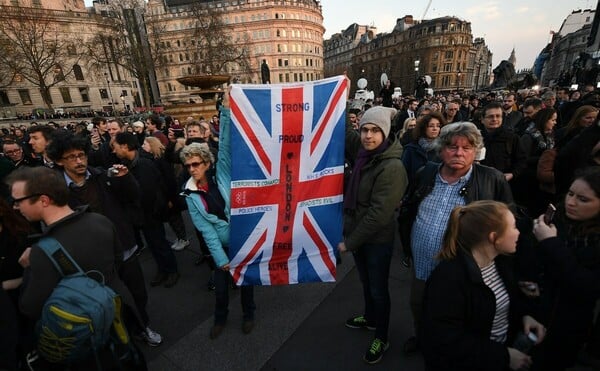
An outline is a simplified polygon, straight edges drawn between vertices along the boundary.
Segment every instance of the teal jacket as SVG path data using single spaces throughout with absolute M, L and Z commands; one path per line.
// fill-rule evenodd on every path
M 225 202 L 225 209 L 224 211 L 227 221 L 220 219 L 215 215 L 208 213 L 203 204 L 200 193 L 193 178 L 188 179 L 184 187 L 184 192 L 190 216 L 194 225 L 201 233 L 217 266 L 222 267 L 230 262 L 224 247 L 229 247 L 230 226 L 229 222 L 230 214 L 231 172 L 231 161 L 230 128 L 231 123 L 230 114 L 230 110 L 221 107 L 221 117 L 220 136 L 218 158 L 216 164 L 216 181 L 219 191 Z

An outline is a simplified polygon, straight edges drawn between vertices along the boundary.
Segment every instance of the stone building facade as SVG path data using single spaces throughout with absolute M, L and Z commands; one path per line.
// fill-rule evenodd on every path
M 418 22 L 409 15 L 397 20 L 396 26 L 392 32 L 379 34 L 372 38 L 364 37 L 353 50 L 352 62 L 350 70 L 353 81 L 359 78 L 366 78 L 370 89 L 377 93 L 381 87 L 380 76 L 385 73 L 395 87 L 401 87 L 404 95 L 414 94 L 418 77 L 427 75 L 431 77 L 430 87 L 436 92 L 447 92 L 459 90 L 465 92 L 473 90 L 477 84 L 479 88 L 488 85 L 490 68 L 492 55 L 482 39 L 473 40 L 470 22 L 454 17 L 444 17 Z M 325 65 L 329 65 L 328 59 Z
M 261 66 L 263 59 L 270 68 L 270 82 L 275 83 L 295 82 L 315 80 L 323 78 L 323 20 L 320 2 L 315 0 L 203 0 L 199 1 L 183 0 L 150 0 L 147 5 L 146 24 L 152 24 L 153 29 L 162 31 L 158 34 L 149 33 L 150 44 L 157 42 L 163 46 L 159 51 L 162 60 L 168 62 L 156 68 L 156 77 L 163 103 L 181 103 L 188 102 L 191 96 L 198 92 L 196 88 L 185 86 L 177 82 L 177 78 L 199 73 L 192 62 L 194 45 L 192 4 L 202 3 L 207 7 L 224 10 L 224 22 L 231 27 L 233 37 L 241 48 L 247 48 L 250 69 L 247 73 L 234 63 L 227 64 L 224 72 L 230 75 L 234 81 L 254 83 L 261 83 Z
M 6 118 L 37 113 L 37 117 L 43 116 L 43 112 L 49 113 L 53 111 L 61 113 L 99 111 L 122 111 L 128 108 L 132 109 L 136 105 L 132 93 L 135 89 L 136 81 L 127 72 L 117 67 L 99 66 L 81 55 L 83 45 L 91 40 L 99 33 L 106 33 L 110 25 L 106 18 L 85 7 L 83 0 L 0 0 L 0 22 L 7 22 L 28 13 L 41 12 L 53 31 L 45 33 L 47 38 L 58 37 L 59 45 L 76 48 L 78 56 L 73 53 L 72 61 L 66 60 L 62 68 L 55 68 L 54 75 L 61 75 L 65 72 L 60 81 L 49 89 L 51 109 L 45 102 L 38 86 L 19 74 L 6 86 L 0 88 L 0 118 Z
M 593 47 L 593 41 L 596 37 L 592 30 L 597 11 L 590 9 L 574 11 L 565 18 L 558 32 L 554 33 L 551 41 L 547 48 L 547 58 L 541 70 L 540 82 L 544 86 L 553 86 L 560 85 L 568 87 L 574 84 L 587 82 L 595 84 L 595 76 L 589 79 L 590 72 L 598 73 L 598 61 L 600 57 L 597 46 Z

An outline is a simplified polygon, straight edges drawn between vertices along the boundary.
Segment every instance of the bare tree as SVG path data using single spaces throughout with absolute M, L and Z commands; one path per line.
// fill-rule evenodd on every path
M 214 74 L 225 73 L 236 67 L 241 74 L 249 74 L 251 69 L 248 46 L 250 37 L 246 34 L 243 34 L 234 39 L 233 34 L 233 28 L 223 21 L 224 10 L 210 7 L 198 2 L 191 6 L 193 34 L 195 48 L 192 59 L 195 69 L 197 73 Z
M 98 71 L 105 71 L 108 65 L 119 66 L 130 72 L 139 82 L 145 100 L 144 104 L 148 106 L 152 105 L 150 81 L 155 72 L 155 68 L 161 65 L 158 49 L 159 43 L 149 43 L 146 30 L 153 33 L 161 34 L 161 29 L 155 24 L 144 24 L 144 3 L 134 0 L 125 0 L 118 2 L 110 2 L 107 21 L 110 23 L 103 32 L 95 36 L 90 42 L 86 43 L 87 53 L 90 58 L 92 67 Z M 121 80 L 118 69 L 116 79 Z
M 26 80 L 38 88 L 46 106 L 51 109 L 52 103 L 50 89 L 56 85 L 64 81 L 73 74 L 74 66 L 78 64 L 82 57 L 81 42 L 71 37 L 65 37 L 61 29 L 62 25 L 47 12 L 42 9 L 0 6 L 0 44 L 2 48 L 0 55 L 0 72 L 3 76 L 0 80 L 0 84 L 9 84 L 17 78 Z

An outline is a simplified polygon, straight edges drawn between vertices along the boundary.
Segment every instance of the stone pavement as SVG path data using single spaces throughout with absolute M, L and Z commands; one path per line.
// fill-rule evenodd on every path
M 381 369 L 402 368 L 408 370 L 423 370 L 422 361 L 417 357 L 405 359 L 401 351 L 401 345 L 411 332 L 408 304 L 408 270 L 401 266 L 398 254 L 393 258 L 390 282 L 392 301 L 392 315 L 390 333 L 391 346 L 381 363 L 375 367 L 366 365 L 361 358 L 370 343 L 372 332 L 348 329 L 344 325 L 345 319 L 362 311 L 361 287 L 351 254 L 343 255 L 343 262 L 338 268 L 338 282 L 266 287 L 255 287 L 255 300 L 257 305 L 255 330 L 247 336 L 241 332 L 241 309 L 238 290 L 230 290 L 230 311 L 227 326 L 222 335 L 216 340 L 210 340 L 208 334 L 213 322 L 214 293 L 207 290 L 206 284 L 209 274 L 207 265 L 194 266 L 199 249 L 194 237 L 191 247 L 176 254 L 182 278 L 174 288 L 148 287 L 151 327 L 163 335 L 165 341 L 160 347 L 152 348 L 143 344 L 139 345 L 146 355 L 150 370 L 302 370 L 341 369 L 356 370 L 368 368 Z M 140 256 L 144 272 L 148 280 L 154 273 L 155 266 L 149 251 L 145 250 Z
M 390 347 L 380 363 L 372 366 L 364 363 L 362 357 L 372 339 L 372 331 L 347 329 L 344 325 L 346 319 L 362 312 L 362 290 L 351 254 L 344 255 L 342 264 L 338 268 L 338 281 L 334 283 L 323 283 L 255 288 L 255 301 L 257 305 L 255 330 L 250 334 L 244 335 L 241 330 L 241 306 L 239 300 L 239 290 L 230 290 L 230 311 L 227 326 L 219 339 L 210 340 L 208 334 L 213 322 L 214 293 L 205 287 L 209 274 L 206 264 L 194 265 L 199 249 L 194 237 L 191 247 L 176 254 L 181 275 L 180 281 L 172 289 L 148 287 L 151 327 L 163 335 L 164 343 L 156 348 L 140 345 L 145 354 L 151 371 L 205 370 L 242 371 L 261 370 L 265 371 L 346 370 L 393 370 L 424 371 L 423 361 L 420 355 L 405 357 L 402 351 L 402 344 L 412 333 L 412 322 L 408 302 L 410 272 L 400 264 L 400 249 L 396 248 L 391 267 L 390 284 L 392 307 L 390 330 Z M 154 274 L 154 263 L 149 251 L 143 251 L 140 257 L 147 280 Z M 578 368 L 572 371 L 588 371 L 592 369 Z M 188 231 L 192 230 L 187 218 Z

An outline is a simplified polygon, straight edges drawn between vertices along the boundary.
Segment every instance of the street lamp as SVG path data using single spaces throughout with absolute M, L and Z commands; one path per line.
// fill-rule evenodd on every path
M 482 56 L 480 56 L 478 60 L 477 67 L 478 67 L 477 71 L 477 75 L 475 83 L 475 89 L 476 93 L 478 91 L 480 76 L 480 72 L 482 60 Z
M 458 69 L 457 74 L 457 93 L 460 94 L 460 83 L 461 75 L 461 71 L 462 70 Z
M 415 98 L 417 95 L 417 91 L 419 75 L 419 67 L 420 61 L 418 55 L 414 61 L 415 79 L 415 87 L 414 92 Z
M 114 116 L 115 112 L 115 108 L 114 104 L 111 90 L 110 86 L 110 82 L 107 71 L 104 74 L 107 84 L 108 92 L 111 105 L 112 109 L 112 113 Z

